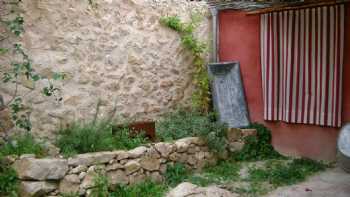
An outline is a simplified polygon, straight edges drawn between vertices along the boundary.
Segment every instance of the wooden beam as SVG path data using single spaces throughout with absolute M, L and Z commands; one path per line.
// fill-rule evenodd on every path
M 350 0 L 336 0 L 332 1 L 326 1 L 309 3 L 305 4 L 306 3 L 301 4 L 297 4 L 293 6 L 288 5 L 280 6 L 273 6 L 269 8 L 259 9 L 260 10 L 251 11 L 247 12 L 247 15 L 263 14 L 272 12 L 276 12 L 290 10 L 304 9 L 309 8 L 325 6 L 340 4 L 346 3 L 350 2 Z

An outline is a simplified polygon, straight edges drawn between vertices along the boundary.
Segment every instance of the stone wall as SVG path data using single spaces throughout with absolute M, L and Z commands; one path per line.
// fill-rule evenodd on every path
M 91 8 L 86 0 L 27 0 L 22 2 L 25 24 L 25 32 L 20 41 L 32 60 L 35 70 L 46 77 L 51 78 L 54 72 L 62 72 L 66 74 L 66 79 L 57 84 L 61 89 L 62 102 L 58 102 L 53 98 L 48 99 L 42 95 L 39 90 L 47 84 L 47 80 L 38 83 L 33 91 L 33 84 L 22 78 L 22 85 L 19 89 L 20 94 L 28 92 L 26 103 L 31 112 L 31 118 L 33 125 L 33 133 L 38 137 L 53 139 L 58 126 L 66 124 L 74 120 L 89 120 L 93 117 L 98 100 L 102 100 L 99 117 L 108 116 L 116 106 L 117 114 L 125 118 L 137 120 L 154 120 L 177 105 L 189 102 L 193 88 L 191 76 L 193 66 L 191 54 L 182 47 L 178 34 L 159 24 L 160 16 L 177 15 L 185 20 L 189 20 L 190 13 L 198 11 L 204 14 L 202 23 L 199 27 L 197 34 L 200 39 L 207 41 L 210 36 L 209 13 L 205 2 L 201 2 L 182 0 L 95 0 L 98 8 Z M 0 84 L 0 94 L 8 101 L 14 90 L 14 86 L 7 84 Z M 8 64 L 6 56 L 0 56 L 0 65 Z
M 52 158 L 36 159 L 29 155 L 24 155 L 19 159 L 14 162 L 13 167 L 17 171 L 20 181 L 20 197 L 35 196 L 59 196 L 60 194 L 77 193 L 81 195 L 88 196 L 94 186 L 94 177 L 99 173 L 107 177 L 112 188 L 117 184 L 134 184 L 149 179 L 158 182 L 163 181 L 163 176 L 168 166 L 178 162 L 185 164 L 189 169 L 201 169 L 207 164 L 212 165 L 216 163 L 216 157 L 208 151 L 208 148 L 200 138 L 191 137 L 186 138 L 170 143 L 166 143 L 162 142 L 139 147 L 129 151 L 123 151 L 103 152 L 82 154 L 66 159 L 58 159 Z

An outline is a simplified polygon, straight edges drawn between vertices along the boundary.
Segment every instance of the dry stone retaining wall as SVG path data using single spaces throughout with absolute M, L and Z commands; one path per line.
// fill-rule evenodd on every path
M 118 184 L 134 184 L 149 179 L 158 182 L 163 181 L 163 176 L 166 171 L 167 166 L 179 162 L 184 164 L 191 169 L 200 169 L 209 164 L 214 165 L 217 161 L 215 156 L 210 152 L 204 141 L 199 138 L 191 137 L 168 143 L 162 142 L 139 147 L 129 151 L 121 151 L 103 152 L 82 154 L 66 159 L 49 158 L 39 159 L 24 155 L 20 159 L 15 161 L 13 165 L 18 174 L 20 181 L 20 196 L 24 197 L 35 196 L 58 196 L 62 194 L 77 193 L 81 195 L 88 196 L 94 186 L 94 179 L 99 173 L 107 177 L 112 187 Z
M 98 4 L 97 8 L 93 8 L 89 5 L 87 0 L 27 0 L 21 2 L 25 24 L 25 32 L 20 40 L 13 40 L 7 44 L 9 48 L 14 42 L 20 42 L 25 50 L 33 61 L 33 66 L 37 72 L 46 77 L 51 78 L 54 72 L 62 72 L 66 74 L 65 80 L 56 84 L 62 90 L 59 96 L 63 97 L 62 102 L 57 102 L 52 98 L 48 99 L 40 93 L 41 88 L 47 85 L 47 80 L 38 83 L 33 92 L 34 85 L 23 78 L 18 92 L 27 94 L 26 104 L 31 111 L 31 118 L 33 125 L 33 133 L 37 136 L 43 138 L 54 139 L 57 128 L 74 120 L 88 120 L 93 118 L 98 100 L 102 100 L 98 117 L 107 117 L 116 106 L 117 114 L 125 118 L 132 118 L 140 121 L 157 119 L 160 115 L 170 110 L 179 104 L 185 104 L 189 102 L 193 89 L 191 74 L 193 70 L 193 57 L 182 45 L 178 34 L 160 24 L 159 20 L 161 16 L 177 15 L 187 22 L 192 12 L 198 11 L 203 13 L 203 20 L 198 29 L 197 35 L 201 40 L 208 41 L 210 36 L 210 16 L 206 2 L 202 2 L 182 0 L 93 0 Z M 5 101 L 9 101 L 14 90 L 14 85 L 0 83 L 0 95 L 4 96 Z M 0 56 L 0 70 L 7 69 L 1 66 L 9 65 L 8 59 L 13 55 L 9 52 L 8 56 Z M 1 47 L 6 47 L 6 43 L 1 42 Z M 1 34 L 4 27 L 0 27 Z

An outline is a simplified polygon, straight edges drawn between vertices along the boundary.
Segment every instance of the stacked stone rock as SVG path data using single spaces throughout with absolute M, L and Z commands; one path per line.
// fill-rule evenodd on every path
M 103 152 L 82 154 L 66 159 L 47 158 L 43 159 L 38 159 L 31 157 L 25 157 L 15 161 L 13 165 L 21 181 L 20 186 L 20 196 L 59 196 L 60 194 L 75 193 L 88 197 L 94 185 L 94 178 L 97 176 L 106 176 L 109 181 L 110 187 L 120 184 L 134 184 L 149 179 L 157 182 L 161 182 L 166 171 L 167 166 L 179 162 L 184 164 L 191 169 L 199 169 L 208 164 L 212 165 L 216 163 L 216 159 L 214 155 L 210 153 L 204 141 L 199 138 L 191 137 L 172 142 L 166 143 L 162 142 L 139 147 L 129 151 L 123 151 Z
M 227 135 L 228 145 L 228 149 L 230 152 L 234 152 L 238 151 L 242 149 L 245 143 L 244 144 L 244 139 L 248 136 L 256 136 L 257 134 L 257 130 L 255 129 L 241 129 L 233 128 L 228 130 Z

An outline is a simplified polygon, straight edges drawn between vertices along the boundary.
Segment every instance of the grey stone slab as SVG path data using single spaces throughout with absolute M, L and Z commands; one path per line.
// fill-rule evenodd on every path
M 210 77 L 211 77 L 212 93 L 214 105 L 215 110 L 219 113 L 219 122 L 227 123 L 230 128 L 240 128 L 248 126 L 250 124 L 246 101 L 244 92 L 242 78 L 241 80 L 240 66 L 238 62 L 227 62 L 223 63 L 213 63 L 208 65 Z

